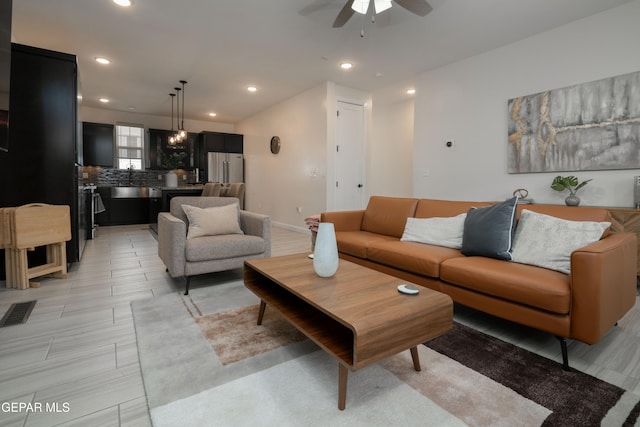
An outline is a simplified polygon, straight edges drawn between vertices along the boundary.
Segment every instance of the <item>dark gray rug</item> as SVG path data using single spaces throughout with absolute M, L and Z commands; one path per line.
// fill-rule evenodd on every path
M 559 363 L 548 359 L 460 324 L 456 323 L 451 332 L 426 344 L 430 348 L 500 383 L 553 412 L 544 420 L 544 426 L 567 426 L 636 425 L 640 412 L 639 397 L 626 391 L 621 388 L 576 370 L 564 371 Z M 606 418 L 611 410 L 611 419 Z M 612 408 L 616 408 L 615 418 Z

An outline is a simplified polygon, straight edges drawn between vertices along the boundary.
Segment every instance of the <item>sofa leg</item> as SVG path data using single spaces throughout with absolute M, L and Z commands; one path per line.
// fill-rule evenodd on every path
M 186 286 L 184 295 L 188 295 L 190 283 L 190 276 L 186 276 Z
M 571 370 L 569 366 L 568 359 L 568 353 L 566 339 L 563 337 L 557 336 L 555 337 L 559 340 L 561 347 L 562 357 L 563 361 L 562 366 L 564 371 L 569 371 Z

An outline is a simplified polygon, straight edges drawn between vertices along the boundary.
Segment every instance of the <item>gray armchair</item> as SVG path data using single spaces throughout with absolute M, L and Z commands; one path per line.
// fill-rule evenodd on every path
M 185 296 L 189 290 L 190 276 L 233 269 L 243 267 L 245 260 L 271 256 L 271 222 L 268 216 L 240 210 L 240 227 L 244 234 L 233 234 L 204 236 L 187 239 L 188 219 L 181 205 L 188 205 L 203 208 L 224 206 L 237 203 L 237 199 L 228 197 L 174 197 L 170 203 L 170 212 L 161 212 L 158 216 L 158 252 L 159 256 L 166 266 L 171 277 L 186 277 Z

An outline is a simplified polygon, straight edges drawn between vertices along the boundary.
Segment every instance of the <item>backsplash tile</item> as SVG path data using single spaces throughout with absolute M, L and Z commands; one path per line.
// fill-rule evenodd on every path
M 92 166 L 83 166 L 83 173 L 87 175 L 83 180 L 83 184 L 94 184 L 98 186 L 129 186 L 152 187 L 161 187 L 165 185 L 165 174 L 170 171 L 158 170 L 126 170 L 111 168 Z M 194 172 L 180 169 L 174 171 L 178 176 L 178 186 L 194 183 Z

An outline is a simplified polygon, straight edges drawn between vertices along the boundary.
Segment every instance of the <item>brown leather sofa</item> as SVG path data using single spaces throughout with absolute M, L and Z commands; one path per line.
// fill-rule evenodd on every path
M 637 244 L 635 234 L 605 232 L 600 240 L 573 252 L 571 256 L 571 275 L 530 265 L 477 256 L 465 256 L 457 249 L 412 242 L 400 241 L 408 218 L 452 217 L 467 212 L 470 208 L 488 206 L 491 202 L 445 201 L 441 200 L 385 197 L 373 196 L 365 210 L 322 213 L 321 221 L 334 223 L 340 258 L 359 264 L 447 294 L 457 303 L 512 321 L 551 333 L 560 340 L 563 358 L 563 368 L 568 369 L 566 337 L 594 345 L 635 305 Z M 606 209 L 549 205 L 518 205 L 517 218 L 523 208 L 564 219 L 578 221 L 609 221 L 609 213 Z

